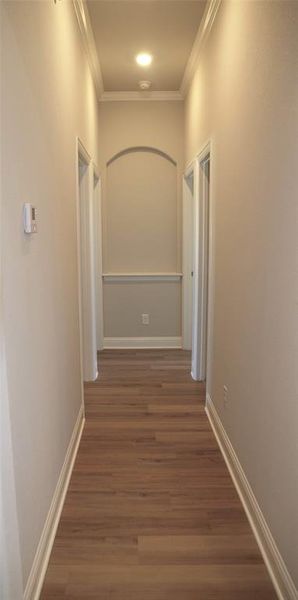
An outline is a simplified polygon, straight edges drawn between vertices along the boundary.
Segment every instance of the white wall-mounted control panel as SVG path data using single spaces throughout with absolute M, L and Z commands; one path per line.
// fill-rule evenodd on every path
M 24 233 L 25 232 L 26 234 L 37 233 L 37 212 L 35 207 L 30 203 L 25 203 L 23 209 Z

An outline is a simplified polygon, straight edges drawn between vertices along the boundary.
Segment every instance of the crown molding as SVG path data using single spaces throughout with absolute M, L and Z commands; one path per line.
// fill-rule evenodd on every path
M 120 101 L 182 101 L 183 97 L 180 91 L 154 91 L 150 92 L 140 91 L 116 91 L 108 92 L 103 92 L 103 93 L 100 99 L 101 102 Z
M 180 92 L 183 97 L 186 95 L 199 62 L 202 50 L 205 44 L 213 25 L 216 15 L 221 4 L 221 0 L 208 0 L 193 46 L 185 69 L 180 89 Z
M 94 82 L 98 101 L 102 102 L 119 101 L 182 101 L 188 90 L 196 69 L 198 65 L 202 50 L 210 32 L 222 0 L 208 0 L 187 64 L 184 73 L 180 89 L 176 91 L 118 91 L 112 92 L 104 91 L 103 80 L 88 9 L 86 5 L 86 0 L 72 0 L 72 2 L 78 23 L 84 47 Z
M 78 22 L 83 44 L 90 68 L 94 83 L 98 100 L 100 100 L 104 89 L 102 75 L 99 61 L 89 14 L 85 0 L 72 0 L 72 2 Z

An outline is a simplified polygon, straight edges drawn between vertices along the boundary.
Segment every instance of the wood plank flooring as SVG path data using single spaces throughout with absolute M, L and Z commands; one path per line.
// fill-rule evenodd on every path
M 192 381 L 190 374 L 190 356 L 188 352 L 172 350 L 108 351 L 100 354 L 100 380 L 85 386 L 86 423 L 50 560 L 41 596 L 42 600 L 72 599 L 79 600 L 274 600 L 276 596 L 247 520 L 207 419 L 204 409 L 204 385 Z

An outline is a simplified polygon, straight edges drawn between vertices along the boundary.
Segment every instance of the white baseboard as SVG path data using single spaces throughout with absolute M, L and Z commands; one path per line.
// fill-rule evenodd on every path
M 104 337 L 104 349 L 159 349 L 157 348 L 164 349 L 174 348 L 178 349 L 182 348 L 182 337 Z
M 297 600 L 298 596 L 297 590 L 274 540 L 270 530 L 251 487 L 223 425 L 212 401 L 207 393 L 206 404 L 206 412 L 222 453 L 244 508 L 249 521 L 278 596 L 279 600 Z
M 45 523 L 37 549 L 29 577 L 26 586 L 24 594 L 24 600 L 38 600 L 41 590 L 47 567 L 55 536 L 63 506 L 79 444 L 84 424 L 84 411 L 83 406 L 81 406 L 68 448 L 51 504 Z

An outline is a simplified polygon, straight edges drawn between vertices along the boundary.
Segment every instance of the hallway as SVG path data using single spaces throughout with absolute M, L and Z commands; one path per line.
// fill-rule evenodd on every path
M 180 350 L 105 350 L 100 354 L 101 374 L 97 382 L 85 384 L 86 423 L 51 556 L 41 596 L 42 600 L 66 599 L 163 600 L 273 600 L 276 596 L 244 512 L 208 421 L 204 408 L 205 385 L 192 381 L 190 374 L 190 353 Z

